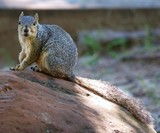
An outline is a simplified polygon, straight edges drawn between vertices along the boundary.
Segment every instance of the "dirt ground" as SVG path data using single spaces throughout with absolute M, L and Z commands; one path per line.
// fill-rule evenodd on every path
M 158 133 L 160 133 L 160 83 L 160 64 L 158 60 L 154 60 L 150 61 L 145 59 L 135 60 L 127 60 L 125 61 L 114 59 L 107 57 L 101 57 L 95 62 L 91 65 L 88 65 L 89 59 L 90 61 L 92 57 L 83 57 L 78 60 L 78 63 L 76 67 L 75 73 L 80 76 L 85 77 L 107 81 L 108 81 L 115 85 L 119 88 L 123 90 L 127 93 L 141 100 L 149 111 L 151 112 L 155 120 L 156 129 Z

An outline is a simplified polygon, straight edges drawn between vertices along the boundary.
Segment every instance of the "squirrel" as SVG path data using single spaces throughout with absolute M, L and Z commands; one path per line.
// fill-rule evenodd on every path
M 30 68 L 36 71 L 41 71 L 50 75 L 54 77 L 63 78 L 75 83 L 81 86 L 95 94 L 101 97 L 117 104 L 123 107 L 129 111 L 132 115 L 143 123 L 150 128 L 152 132 L 155 132 L 153 128 L 154 128 L 153 119 L 149 112 L 147 111 L 141 103 L 134 98 L 125 94 L 110 84 L 106 82 L 94 81 L 98 83 L 96 85 L 92 84 L 88 79 L 75 76 L 73 72 L 75 66 L 77 61 L 78 56 L 77 49 L 76 45 L 70 35 L 60 27 L 56 25 L 39 24 L 39 17 L 37 13 L 33 16 L 25 16 L 23 12 L 19 15 L 18 32 L 18 36 L 19 42 L 21 46 L 21 51 L 19 54 L 19 64 L 12 68 L 9 69 L 14 70 L 18 71 L 23 70 L 33 63 L 37 63 L 37 66 Z

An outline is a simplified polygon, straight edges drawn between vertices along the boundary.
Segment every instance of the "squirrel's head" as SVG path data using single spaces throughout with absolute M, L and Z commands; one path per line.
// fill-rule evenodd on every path
M 28 37 L 36 37 L 37 33 L 37 27 L 39 18 L 37 13 L 33 16 L 24 16 L 24 13 L 22 12 L 19 17 L 18 28 L 18 32 L 21 36 Z

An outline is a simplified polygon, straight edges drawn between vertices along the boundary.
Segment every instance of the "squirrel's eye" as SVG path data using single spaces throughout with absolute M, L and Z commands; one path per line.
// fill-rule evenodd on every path
M 21 24 L 20 20 L 18 24 L 21 25 Z
M 36 23 L 36 22 L 34 22 L 33 24 L 35 27 Z

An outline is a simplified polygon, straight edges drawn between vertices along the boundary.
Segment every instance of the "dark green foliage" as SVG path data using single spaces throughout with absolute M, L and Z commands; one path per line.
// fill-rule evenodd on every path
M 96 53 L 101 52 L 102 48 L 100 44 L 92 37 L 88 35 L 86 37 L 85 35 L 84 42 L 85 44 L 89 50 L 90 51 L 88 51 L 85 53 L 91 55 Z
M 107 44 L 107 49 L 106 47 L 108 54 L 112 57 L 117 57 L 119 53 L 120 52 L 124 52 L 125 48 L 126 50 L 127 45 L 125 44 L 127 44 L 127 40 L 124 38 L 117 38 L 113 40 Z
M 85 36 L 84 42 L 88 49 L 89 50 L 85 53 L 88 55 L 92 55 L 97 54 L 99 55 L 103 53 L 104 54 L 105 52 L 105 55 L 108 55 L 112 57 L 117 57 L 119 53 L 119 52 L 123 52 L 126 48 L 127 47 L 126 43 L 127 45 L 127 40 L 124 38 L 117 38 L 109 42 L 104 44 L 104 45 L 101 44 L 92 37 L 88 35 L 89 36 Z

